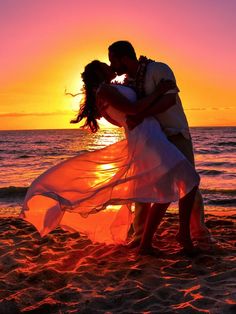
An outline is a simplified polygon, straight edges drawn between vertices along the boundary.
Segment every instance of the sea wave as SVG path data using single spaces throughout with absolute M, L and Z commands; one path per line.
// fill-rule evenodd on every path
M 48 142 L 44 141 L 35 141 L 34 144 L 48 144 Z
M 14 142 L 14 140 L 10 141 L 12 140 L 0 140 L 0 143 L 9 143 Z
M 230 142 L 218 142 L 217 145 L 222 146 L 236 146 L 236 142 L 232 141 L 228 141 Z
M 224 206 L 235 206 L 236 204 L 236 198 L 232 199 L 216 199 L 208 200 L 207 205 L 211 205 Z
M 9 198 L 20 197 L 24 197 L 27 191 L 28 187 L 23 187 L 7 186 L 9 187 L 4 187 L 0 188 L 0 198 Z M 224 196 L 224 195 L 229 197 L 232 196 L 236 198 L 236 189 L 219 189 L 215 188 L 217 189 L 201 189 L 201 191 L 203 194 L 214 195 L 218 194 L 219 195 Z M 235 202 L 236 205 L 236 201 L 233 199 Z
M 22 155 L 15 158 L 18 159 L 24 159 L 33 157 L 35 156 L 29 155 Z
M 224 171 L 215 170 L 199 169 L 198 168 L 198 172 L 201 174 L 213 176 L 218 175 L 220 175 L 224 173 Z
M 21 198 L 25 196 L 27 191 L 28 187 L 22 187 L 8 186 L 10 187 L 6 187 L 0 188 L 0 198 L 6 199 L 11 198 Z
M 236 189 L 201 189 L 201 192 L 204 194 L 219 194 L 223 195 L 234 196 L 236 197 Z
M 210 149 L 196 149 L 195 153 L 198 154 L 202 155 L 203 153 L 203 155 L 208 154 L 206 155 L 211 154 L 219 154 L 222 152 L 219 150 L 213 150 L 212 148 Z
M 201 162 L 200 165 L 203 166 L 219 167 L 223 166 L 228 168 L 229 167 L 233 167 L 234 165 L 235 164 L 228 161 L 216 162 L 209 161 L 205 161 L 207 162 Z

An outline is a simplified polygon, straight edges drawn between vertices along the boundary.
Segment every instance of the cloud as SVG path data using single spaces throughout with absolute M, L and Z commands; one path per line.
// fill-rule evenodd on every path
M 65 110 L 57 110 L 59 111 L 49 112 L 14 112 L 0 113 L 0 118 L 8 118 L 15 117 L 13 118 L 32 116 L 38 116 L 36 117 L 43 116 L 54 116 L 71 115 L 75 114 L 75 111 Z M 229 110 L 234 108 L 232 107 L 198 107 L 195 108 L 186 108 L 183 110 L 188 111 L 210 111 L 225 110 Z
M 226 110 L 230 110 L 234 108 L 232 107 L 209 107 L 205 106 L 207 107 L 191 108 L 185 108 L 185 111 L 206 111 L 204 110 L 211 111 L 215 111 Z
M 185 108 L 185 111 L 199 111 L 206 110 L 206 108 Z
M 0 118 L 17 117 L 15 118 L 19 117 L 36 116 L 47 116 L 64 115 L 68 115 L 73 113 L 69 111 L 55 111 L 53 112 L 28 112 L 30 113 L 22 112 L 16 112 L 4 113 L 0 113 Z

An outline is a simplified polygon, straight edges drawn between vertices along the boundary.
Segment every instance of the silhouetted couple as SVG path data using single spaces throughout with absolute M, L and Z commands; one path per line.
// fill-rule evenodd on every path
M 164 63 L 154 61 L 142 56 L 138 60 L 133 45 L 126 41 L 117 41 L 109 47 L 110 66 L 95 59 L 86 66 L 82 75 L 84 86 L 84 97 L 77 118 L 72 122 L 76 123 L 85 120 L 84 126 L 95 132 L 99 129 L 98 120 L 103 116 L 110 122 L 124 129 L 126 138 L 102 149 L 82 154 L 69 159 L 49 169 L 33 182 L 27 193 L 22 212 L 22 217 L 34 224 L 41 234 L 45 235 L 59 225 L 86 234 L 94 241 L 103 241 L 107 243 L 120 243 L 125 241 L 131 222 L 129 205 L 135 202 L 135 212 L 133 224 L 134 230 L 133 238 L 128 244 L 129 249 L 137 247 L 140 254 L 157 254 L 152 245 L 153 236 L 171 202 L 179 200 L 179 231 L 176 237 L 187 255 L 194 255 L 197 251 L 193 244 L 193 239 L 199 242 L 211 242 L 211 237 L 204 223 L 204 210 L 202 197 L 198 187 L 200 179 L 195 169 L 192 143 L 188 125 L 178 93 L 179 93 L 172 70 Z M 116 75 L 127 74 L 123 84 L 111 83 Z M 116 211 L 108 205 L 122 205 Z

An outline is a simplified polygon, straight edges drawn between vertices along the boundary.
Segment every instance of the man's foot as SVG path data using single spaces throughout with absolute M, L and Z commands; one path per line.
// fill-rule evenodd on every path
M 126 244 L 126 247 L 130 249 L 136 248 L 140 245 L 141 239 L 137 239 L 133 238 L 131 241 Z
M 160 257 L 162 253 L 162 251 L 157 248 L 151 247 L 140 247 L 137 252 L 138 255 L 146 256 L 145 255 L 156 257 Z
M 193 246 L 192 248 L 182 247 L 184 248 L 180 251 L 183 252 L 184 255 L 191 258 L 197 257 L 198 255 L 202 253 L 202 250 L 200 248 L 196 247 Z
M 181 251 L 182 252 L 188 257 L 195 257 L 199 255 L 203 251 L 199 248 L 194 246 L 191 240 L 192 239 L 187 239 L 187 240 L 183 237 L 180 236 L 180 234 L 179 232 L 176 236 L 176 239 L 183 248 Z
M 197 242 L 199 245 L 200 246 L 210 247 L 218 242 L 217 241 L 217 240 L 210 235 L 206 235 L 208 236 L 195 236 L 193 237 L 193 241 Z

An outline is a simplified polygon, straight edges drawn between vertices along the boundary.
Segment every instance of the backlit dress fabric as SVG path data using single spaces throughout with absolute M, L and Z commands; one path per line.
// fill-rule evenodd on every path
M 175 146 L 170 143 L 163 132 L 157 120 L 153 117 L 147 118 L 139 125 L 131 131 L 126 127 L 126 115 L 113 107 L 109 104 L 106 110 L 112 119 L 118 121 L 125 129 L 126 139 L 120 141 L 101 149 L 95 151 L 82 153 L 66 160 L 49 169 L 34 180 L 27 192 L 20 217 L 33 224 L 42 236 L 44 236 L 59 226 L 69 230 L 76 231 L 88 236 L 93 242 L 112 243 L 117 244 L 125 242 L 129 228 L 132 222 L 131 205 L 134 202 L 168 203 L 177 200 L 187 194 L 195 186 L 199 184 L 199 176 L 191 165 Z M 136 97 L 134 90 L 117 84 L 116 88 L 131 101 L 135 103 Z

